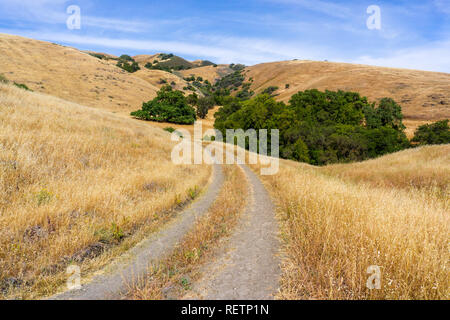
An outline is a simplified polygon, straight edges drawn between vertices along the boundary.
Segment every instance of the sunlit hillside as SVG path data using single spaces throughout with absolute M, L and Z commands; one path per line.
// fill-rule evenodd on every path
M 29 92 L 0 83 L 0 296 L 17 297 L 32 297 L 51 294 L 66 281 L 65 268 L 74 261 L 83 268 L 83 272 L 95 271 L 128 248 L 163 225 L 172 217 L 171 210 L 193 197 L 207 184 L 210 174 L 210 166 L 176 166 L 171 160 L 172 143 L 169 133 L 135 120 L 123 118 L 104 111 L 82 106 L 43 94 Z
M 148 101 L 156 95 L 158 88 L 140 78 L 126 72 L 107 61 L 101 60 L 75 49 L 54 44 L 10 35 L 0 34 L 0 73 L 10 80 L 27 85 L 32 90 L 49 94 L 71 101 L 92 107 L 115 111 L 132 111 L 141 106 L 143 101 Z
M 278 175 L 262 177 L 279 207 L 278 214 L 283 240 L 283 275 L 279 299 L 450 299 L 448 269 L 449 254 L 448 241 L 450 230 L 450 203 L 448 195 L 450 166 L 448 145 L 409 150 L 362 163 L 342 165 L 319 168 L 283 160 Z M 366 272 L 370 266 L 379 266 L 381 271 L 382 290 L 368 290 L 366 283 L 370 275 Z
M 307 61 L 286 61 L 260 64 L 246 68 L 244 72 L 247 81 L 253 79 L 251 88 L 257 93 L 271 86 L 279 86 L 277 99 L 288 101 L 292 95 L 299 91 L 310 89 L 356 91 L 373 101 L 385 97 L 390 97 L 397 101 L 403 108 L 403 112 L 407 120 L 438 120 L 450 118 L 450 74 L 403 69 L 386 68 L 353 64 Z

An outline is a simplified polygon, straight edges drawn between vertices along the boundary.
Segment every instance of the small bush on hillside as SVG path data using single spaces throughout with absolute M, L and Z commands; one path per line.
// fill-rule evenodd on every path
M 177 90 L 173 90 L 172 86 L 166 85 L 157 93 L 157 97 L 151 101 L 143 104 L 142 109 L 131 113 L 132 116 L 139 119 L 150 121 L 175 123 L 178 124 L 193 124 L 196 119 L 196 114 L 195 109 L 188 104 L 183 92 Z
M 191 93 L 193 94 L 188 95 L 186 99 L 187 99 L 187 103 L 193 106 L 197 105 L 198 99 L 199 99 L 197 94 L 195 93 Z
M 170 53 L 172 54 L 167 54 L 163 53 L 159 55 L 158 58 L 162 60 L 167 60 L 175 56 L 173 55 L 175 54 Z
M 266 94 L 273 95 L 273 93 L 279 89 L 279 87 L 275 86 L 271 86 L 263 90 L 262 94 Z
M 1 74 L 0 75 L 0 83 L 8 83 L 9 82 L 5 76 Z
M 416 131 L 412 142 L 418 143 L 420 145 L 429 145 L 446 144 L 450 144 L 450 139 L 449 120 L 439 121 L 435 123 L 427 125 L 420 126 Z
M 105 55 L 96 53 L 90 53 L 88 54 L 98 59 L 103 60 L 107 60 L 107 57 Z
M 130 56 L 125 54 L 123 56 L 122 54 L 119 58 L 119 60 L 127 61 L 132 62 L 136 61 Z
M 203 98 L 199 98 L 197 104 L 197 114 L 199 118 L 204 119 L 205 119 L 209 111 L 209 110 L 213 108 L 215 103 L 214 99 L 211 97 L 201 97 Z
M 176 132 L 174 131 L 177 130 L 171 127 L 166 127 L 168 128 L 164 128 L 164 130 L 170 133 Z
M 27 91 L 32 91 L 32 90 L 28 88 L 25 84 L 21 84 L 14 82 L 14 85 L 19 88 Z
M 132 73 L 136 72 L 141 69 L 140 68 L 137 62 L 131 57 L 127 55 L 121 55 L 119 59 L 117 65 L 117 66 L 130 73 Z

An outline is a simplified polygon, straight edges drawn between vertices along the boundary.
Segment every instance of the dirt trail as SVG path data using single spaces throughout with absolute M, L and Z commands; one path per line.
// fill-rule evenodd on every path
M 275 208 L 265 188 L 257 176 L 246 166 L 242 166 L 247 176 L 251 191 L 251 198 L 247 203 L 246 211 L 243 216 L 238 227 L 232 236 L 222 249 L 223 251 L 217 260 L 206 265 L 202 271 L 205 277 L 193 285 L 192 291 L 184 299 L 229 300 L 264 300 L 273 299 L 279 287 L 280 272 L 278 253 L 280 244 L 277 237 L 278 227 L 275 215 Z
M 146 274 L 151 263 L 159 260 L 171 252 L 178 242 L 182 240 L 185 235 L 195 223 L 196 220 L 206 214 L 218 195 L 224 183 L 224 177 L 221 166 L 215 165 L 213 171 L 212 180 L 211 184 L 205 194 L 188 208 L 181 213 L 161 231 L 136 246 L 103 271 L 100 275 L 94 277 L 92 281 L 82 286 L 81 290 L 73 290 L 51 297 L 50 300 L 95 300 L 120 299 L 126 292 L 129 287 L 139 279 Z

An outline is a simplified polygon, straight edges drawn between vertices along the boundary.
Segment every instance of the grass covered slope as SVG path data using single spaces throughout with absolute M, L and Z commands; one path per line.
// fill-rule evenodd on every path
M 172 142 L 168 133 L 140 122 L 118 117 L 110 113 L 82 106 L 42 94 L 28 92 L 14 87 L 0 84 L 0 295 L 11 297 L 32 297 L 53 293 L 56 287 L 64 284 L 67 278 L 65 271 L 68 264 L 74 263 L 82 267 L 83 278 L 90 271 L 98 269 L 124 250 L 141 239 L 144 234 L 155 230 L 171 218 L 170 210 L 197 195 L 200 187 L 207 183 L 211 170 L 209 166 L 175 166 L 171 161 Z
M 401 105 L 406 119 L 411 120 L 439 120 L 450 118 L 450 74 L 403 69 L 399 69 L 341 63 L 306 61 L 283 61 L 260 64 L 246 68 L 245 72 L 246 80 L 253 79 L 251 90 L 259 93 L 271 86 L 279 87 L 277 99 L 287 102 L 293 94 L 309 89 L 355 91 L 375 102 L 382 97 L 391 97 Z
M 27 85 L 32 90 L 53 95 L 64 99 L 92 107 L 114 111 L 121 111 L 130 112 L 155 96 L 158 88 L 142 79 L 131 74 L 115 66 L 117 62 L 113 60 L 109 61 L 99 59 L 75 49 L 61 46 L 54 44 L 0 33 L 0 73 L 10 80 Z
M 284 261 L 282 267 L 283 274 L 279 299 L 450 299 L 450 280 L 448 276 L 448 263 L 449 259 L 448 238 L 450 233 L 449 200 L 444 190 L 448 190 L 448 146 L 437 146 L 405 151 L 359 164 L 352 164 L 320 168 L 282 160 L 279 175 L 262 177 L 267 187 L 278 204 L 278 217 L 282 227 Z M 381 290 L 370 290 L 365 286 L 369 276 L 367 269 L 371 266 L 379 266 L 381 270 Z M 425 171 L 425 181 L 420 181 L 421 168 Z M 411 181 L 419 181 L 414 188 L 409 188 Z M 441 192 L 428 192 L 434 188 L 441 188 Z M 429 164 L 422 164 L 424 160 Z
M 388 188 L 411 189 L 437 191 L 444 195 L 449 192 L 450 182 L 450 145 L 444 145 L 440 146 L 429 146 L 412 149 L 399 153 L 388 155 L 384 157 L 363 162 L 346 165 L 339 164 L 322 168 L 321 172 L 327 175 L 334 176 L 346 181 L 358 183 L 367 183 L 375 187 Z

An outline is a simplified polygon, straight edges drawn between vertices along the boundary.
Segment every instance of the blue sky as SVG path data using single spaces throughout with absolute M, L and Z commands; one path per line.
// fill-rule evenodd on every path
M 450 0 L 342 1 L 320 0 L 224 0 L 220 1 L 186 0 L 137 0 L 120 1 L 112 0 L 0 0 L 0 32 L 20 35 L 76 47 L 80 49 L 100 51 L 115 54 L 126 53 L 130 55 L 161 52 L 174 53 L 189 59 L 207 59 L 219 63 L 242 63 L 249 65 L 263 62 L 296 59 L 324 60 L 438 71 L 450 73 Z M 78 5 L 81 10 L 81 30 L 69 30 L 65 24 L 69 16 L 66 11 L 69 5 Z M 371 5 L 378 5 L 381 11 L 381 30 L 369 30 L 366 23 L 370 15 L 366 9 Z

